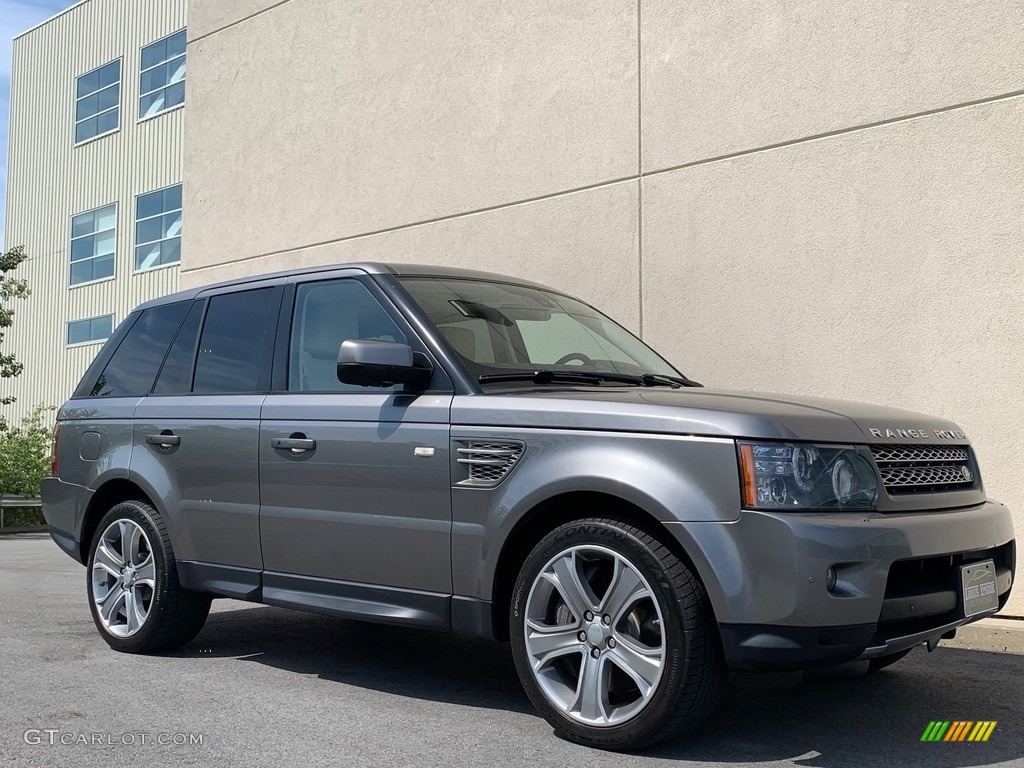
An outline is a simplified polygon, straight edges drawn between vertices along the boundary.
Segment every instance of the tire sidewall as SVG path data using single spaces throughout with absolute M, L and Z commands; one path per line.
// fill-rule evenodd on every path
M 90 546 L 86 577 L 87 595 L 91 613 L 100 634 L 109 645 L 116 650 L 133 653 L 148 646 L 159 629 L 159 617 L 167 598 L 167 567 L 169 553 L 152 515 L 158 514 L 140 502 L 127 501 L 114 506 L 100 521 Z M 113 635 L 104 627 L 94 600 L 92 578 L 96 550 L 101 537 L 111 524 L 119 520 L 130 520 L 140 525 L 148 538 L 155 565 L 155 585 L 153 598 L 148 615 L 142 629 L 130 637 L 123 638 Z
M 580 521 L 563 525 L 548 534 L 528 556 L 516 581 L 510 607 L 510 639 L 517 671 L 523 686 L 532 702 L 552 725 L 584 743 L 612 748 L 621 743 L 645 741 L 670 718 L 686 672 L 686 637 L 681 600 L 658 559 L 646 544 L 612 521 Z M 529 664 L 525 643 L 525 611 L 531 588 L 542 569 L 556 554 L 572 547 L 588 545 L 599 546 L 617 552 L 637 567 L 648 583 L 658 602 L 663 620 L 662 630 L 666 645 L 665 665 L 653 698 L 642 711 L 624 723 L 607 727 L 589 726 L 571 718 L 550 702 L 535 679 Z

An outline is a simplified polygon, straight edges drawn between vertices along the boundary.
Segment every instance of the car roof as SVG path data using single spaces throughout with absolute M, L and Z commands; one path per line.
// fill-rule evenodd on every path
M 357 270 L 369 275 L 383 275 L 475 279 L 496 282 L 512 283 L 550 290 L 547 286 L 531 281 L 495 273 L 467 269 L 419 264 L 397 264 L 374 262 L 349 263 L 333 264 L 251 275 L 187 289 L 140 304 L 136 310 L 182 301 L 191 300 L 205 291 L 300 275 L 314 275 L 318 273 L 347 269 Z

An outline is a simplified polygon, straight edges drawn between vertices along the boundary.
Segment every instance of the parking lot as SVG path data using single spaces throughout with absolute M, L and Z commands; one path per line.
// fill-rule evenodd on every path
M 639 754 L 623 756 L 589 750 L 560 740 L 530 706 L 518 683 L 507 646 L 434 633 L 365 624 L 230 601 L 218 601 L 198 640 L 179 652 L 147 657 L 116 654 L 98 637 L 85 602 L 85 570 L 41 535 L 0 536 L 0 763 L 23 766 L 163 765 L 174 766 L 496 766 L 743 765 L 858 766 L 881 765 L 960 766 L 1024 765 L 1024 655 L 942 647 L 930 655 L 918 650 L 890 670 L 867 677 L 854 668 L 816 677 L 795 688 L 754 691 L 732 682 L 715 715 L 692 736 Z M 998 726 L 987 743 L 920 743 L 921 735 L 930 720 L 998 720 Z

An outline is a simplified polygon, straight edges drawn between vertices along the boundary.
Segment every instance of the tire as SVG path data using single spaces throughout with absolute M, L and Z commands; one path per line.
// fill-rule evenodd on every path
M 527 558 L 515 584 L 510 607 L 510 638 L 517 674 L 532 703 L 561 736 L 583 745 L 617 751 L 639 749 L 670 738 L 698 724 L 717 704 L 727 673 L 713 613 L 702 584 L 688 567 L 655 537 L 628 523 L 614 519 L 586 519 L 564 524 L 544 537 Z
M 115 650 L 128 653 L 145 653 L 173 649 L 190 642 L 202 629 L 210 608 L 210 596 L 186 590 L 180 586 L 173 552 L 164 522 L 158 512 L 142 501 L 126 501 L 115 506 L 102 518 L 90 546 L 87 571 L 87 593 L 92 616 L 101 636 Z
M 888 655 L 874 658 L 869 660 L 868 667 L 868 672 L 875 672 L 883 669 L 899 661 L 909 654 L 914 649 L 913 647 Z

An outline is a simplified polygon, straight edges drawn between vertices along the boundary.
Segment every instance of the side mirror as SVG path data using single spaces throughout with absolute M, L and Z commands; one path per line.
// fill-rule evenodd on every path
M 419 388 L 425 387 L 430 380 L 432 368 L 425 355 L 414 353 L 409 345 L 401 343 L 371 340 L 351 339 L 343 342 L 340 346 L 337 367 L 337 378 L 344 383 L 372 387 L 385 387 L 395 384 L 404 384 Z

